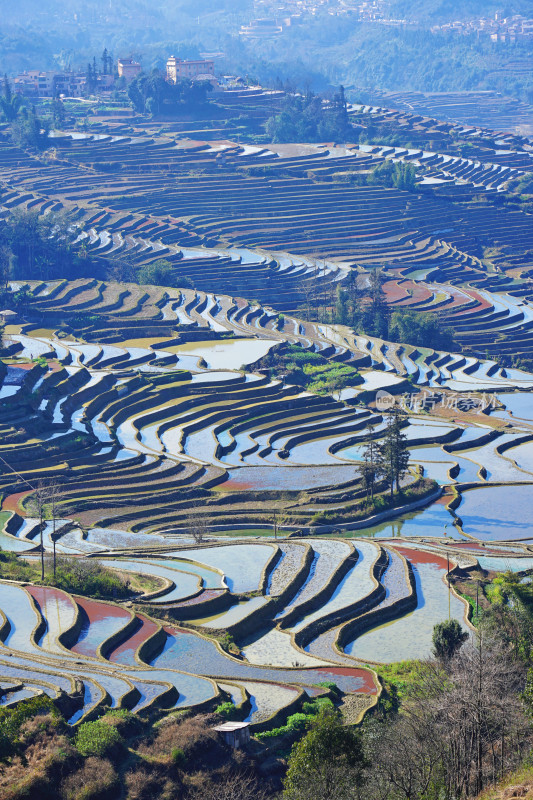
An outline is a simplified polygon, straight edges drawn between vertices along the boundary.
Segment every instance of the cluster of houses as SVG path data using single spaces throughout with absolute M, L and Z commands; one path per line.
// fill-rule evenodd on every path
M 29 70 L 14 76 L 13 85 L 15 91 L 28 97 L 51 98 L 60 96 L 72 98 L 80 98 L 90 94 L 99 94 L 113 88 L 117 77 L 129 83 L 141 73 L 141 64 L 133 58 L 128 58 L 119 58 L 116 65 L 116 72 L 98 73 L 91 75 L 86 71 L 49 70 L 50 71 Z M 185 60 L 172 56 L 166 62 L 166 79 L 173 83 L 182 78 L 201 80 L 208 80 L 216 84 L 214 61 L 209 59 Z
M 507 16 L 502 12 L 496 12 L 493 17 L 467 21 L 456 21 L 433 27 L 432 32 L 449 32 L 461 35 L 475 35 L 479 38 L 489 38 L 494 42 L 515 43 L 533 41 L 533 19 L 518 14 Z
M 379 21 L 385 18 L 388 5 L 387 0 L 283 0 L 258 0 L 255 4 L 256 11 L 260 11 L 262 16 L 242 25 L 239 31 L 239 35 L 248 39 L 265 39 L 278 36 L 286 29 L 300 23 L 306 18 L 315 16 L 322 11 L 335 16 L 347 16 L 364 21 Z

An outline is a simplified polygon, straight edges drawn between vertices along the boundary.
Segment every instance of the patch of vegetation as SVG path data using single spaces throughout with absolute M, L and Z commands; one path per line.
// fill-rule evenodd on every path
M 339 91 L 335 93 L 331 101 L 327 101 L 309 91 L 305 97 L 298 95 L 290 95 L 285 98 L 280 112 L 268 118 L 264 128 L 270 140 L 274 142 L 314 142 L 336 140 L 346 141 L 347 138 L 353 137 L 353 130 L 348 120 L 346 100 L 344 94 L 344 88 L 340 86 Z
M 268 369 L 273 377 L 281 378 L 290 384 L 300 386 L 308 391 L 321 395 L 338 393 L 348 386 L 358 385 L 363 379 L 356 368 L 329 361 L 318 353 L 307 351 L 297 345 L 289 345 L 274 350 L 270 350 L 268 354 L 254 364 L 252 368 L 261 369 Z
M 95 559 L 85 559 L 61 557 L 57 559 L 55 582 L 52 576 L 47 577 L 46 582 L 68 592 L 98 598 L 119 598 L 126 597 L 131 593 L 129 583 L 114 572 L 105 568 Z
M 215 709 L 215 713 L 227 720 L 233 720 L 237 719 L 238 715 L 237 709 L 235 705 L 232 701 L 226 701 L 218 705 Z
M 160 71 L 156 69 L 151 73 L 142 73 L 128 85 L 128 96 L 134 109 L 140 113 L 147 113 L 154 116 L 163 115 L 177 116 L 185 112 L 202 110 L 208 104 L 208 93 L 213 89 L 209 81 L 197 81 L 184 78 L 178 80 L 176 84 L 169 83 L 161 75 Z
M 31 581 L 37 576 L 37 571 L 33 564 L 17 556 L 16 552 L 5 551 L 0 548 L 0 577 L 4 579 L 20 581 Z
M 350 521 L 356 521 L 396 507 L 413 502 L 433 493 L 439 485 L 433 479 L 422 478 L 392 496 L 387 492 L 374 495 L 373 499 L 369 497 L 362 499 L 356 506 L 348 507 L 345 512 L 335 511 L 316 512 L 311 519 L 310 525 L 332 525 Z M 349 535 L 354 535 L 350 531 Z
M 379 666 L 377 670 L 379 677 L 383 680 L 385 687 L 389 694 L 395 695 L 400 699 L 407 694 L 412 686 L 416 685 L 417 680 L 420 668 L 420 662 L 417 660 L 407 660 L 409 661 L 396 662 Z
M 10 551 L 5 551 L 0 549 L 0 577 L 4 579 L 37 583 L 42 583 L 62 589 L 68 592 L 103 599 L 118 599 L 128 596 L 131 592 L 129 581 L 122 578 L 114 572 L 105 568 L 96 560 L 61 556 L 56 559 L 56 576 L 54 580 L 51 568 L 51 561 L 48 557 L 45 561 L 46 568 L 44 581 L 41 581 L 41 572 L 40 565 L 35 561 L 31 562 Z
M 408 163 L 400 162 L 385 161 L 379 164 L 367 173 L 363 172 L 343 173 L 343 175 L 351 184 L 362 185 L 376 185 L 413 192 L 417 190 L 416 171 L 414 165 Z
M 26 721 L 38 715 L 49 714 L 55 717 L 60 717 L 49 697 L 44 694 L 21 701 L 13 708 L 0 708 L 0 762 L 7 763 L 10 758 L 22 752 L 22 741 L 20 736 L 21 728 Z
M 122 737 L 116 727 L 109 725 L 103 720 L 96 720 L 83 723 L 78 728 L 75 739 L 75 745 L 80 754 L 86 757 L 91 756 L 103 757 L 118 749 L 123 742 Z
M 192 283 L 188 278 L 181 276 L 175 271 L 170 262 L 164 259 L 159 259 L 154 262 L 145 265 L 139 269 L 135 278 L 139 284 L 143 285 L 145 284 L 178 288 L 192 288 Z
M 334 705 L 330 698 L 319 697 L 314 700 L 303 703 L 301 712 L 294 713 L 288 717 L 285 724 L 276 728 L 259 733 L 256 736 L 260 741 L 282 736 L 289 736 L 289 738 L 296 739 L 308 728 L 310 723 L 320 714 L 323 709 L 329 709 L 334 710 Z
M 455 343 L 452 330 L 443 325 L 436 314 L 418 312 L 408 308 L 398 308 L 391 312 L 382 287 L 385 278 L 381 270 L 375 269 L 370 272 L 369 288 L 359 289 L 355 274 L 351 275 L 346 285 L 337 287 L 336 304 L 330 315 L 333 322 L 351 326 L 359 333 L 397 342 L 441 350 L 453 350 Z

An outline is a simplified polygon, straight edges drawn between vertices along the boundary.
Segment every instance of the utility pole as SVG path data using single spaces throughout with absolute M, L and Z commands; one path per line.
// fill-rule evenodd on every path
M 450 574 L 450 570 L 449 553 L 447 553 L 447 578 L 448 586 L 449 608 L 449 619 L 451 619 L 451 595 Z
M 56 526 L 59 496 L 59 486 L 53 484 L 50 491 L 51 507 L 53 531 L 51 535 L 53 546 L 53 571 L 54 583 L 56 578 Z
M 44 543 L 43 539 L 44 525 L 44 499 L 43 495 L 42 486 L 38 484 L 37 493 L 37 498 L 39 519 L 40 537 L 41 559 L 41 580 L 44 581 Z

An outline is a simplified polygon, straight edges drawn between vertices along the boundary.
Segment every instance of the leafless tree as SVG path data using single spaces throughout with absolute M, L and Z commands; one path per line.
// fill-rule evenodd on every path
M 194 796 L 196 800 L 267 800 L 268 795 L 262 788 L 258 781 L 254 776 L 237 772 L 231 772 L 223 775 L 220 780 L 208 787 L 202 787 Z
M 205 541 L 209 533 L 209 529 L 204 518 L 199 515 L 192 515 L 189 520 L 188 531 L 196 543 L 201 543 Z
M 56 482 L 54 482 L 45 487 L 45 501 L 48 506 L 48 511 L 52 521 L 52 530 L 51 537 L 53 545 L 53 575 L 55 581 L 56 575 L 56 542 L 57 538 L 56 533 L 57 521 L 60 516 L 61 510 L 61 503 L 64 498 L 60 485 Z
M 46 487 L 43 481 L 38 481 L 33 498 L 39 520 L 40 548 L 41 552 L 41 580 L 44 580 L 44 567 L 45 563 L 44 540 L 45 515 L 46 493 Z
M 524 672 L 503 644 L 482 630 L 466 644 L 445 666 L 433 659 L 423 663 L 402 705 L 402 711 L 393 722 L 369 725 L 367 742 L 374 765 L 369 773 L 364 800 L 414 800 L 421 797 L 437 797 L 449 800 L 473 796 L 519 763 L 527 752 L 529 723 L 521 705 L 520 696 L 524 681 Z

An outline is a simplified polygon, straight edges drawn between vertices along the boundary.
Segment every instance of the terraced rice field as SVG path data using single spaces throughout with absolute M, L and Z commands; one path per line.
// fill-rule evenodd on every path
M 55 162 L 46 164 L 0 141 L 1 210 L 62 208 L 100 272 L 96 278 L 14 281 L 12 291 L 29 286 L 32 300 L 18 324 L 6 327 L 7 350 L 0 367 L 0 547 L 33 558 L 53 550 L 83 560 L 95 559 L 125 575 L 151 579 L 153 588 L 120 602 L 95 601 L 50 588 L 0 581 L 0 682 L 10 703 L 37 691 L 70 697 L 70 723 L 76 724 L 110 705 L 145 713 L 188 707 L 213 707 L 229 694 L 253 726 L 263 726 L 329 680 L 372 705 L 380 689 L 370 664 L 428 655 L 433 624 L 453 615 L 470 631 L 465 603 L 446 583 L 448 567 L 525 570 L 532 569 L 530 497 L 533 480 L 533 373 L 512 367 L 511 357 L 531 358 L 533 239 L 529 217 L 491 201 L 509 181 L 532 171 L 532 157 L 519 137 L 504 136 L 500 146 L 483 130 L 475 131 L 480 152 L 468 159 L 420 149 L 376 146 L 276 146 L 259 149 L 161 136 L 61 137 Z M 449 353 L 358 334 L 348 327 L 303 319 L 306 307 L 333 305 L 337 285 L 353 281 L 363 291 L 371 268 L 384 265 L 386 304 L 434 315 L 454 329 L 461 352 Z M 379 398 L 403 396 L 411 459 L 404 490 L 424 475 L 436 481 L 421 500 L 368 520 L 360 513 L 365 491 L 358 468 L 369 436 L 382 441 L 387 417 Z M 327 362 L 355 367 L 359 374 L 344 391 L 317 395 L 256 363 L 289 345 L 322 355 Z M 108 261 L 123 258 L 140 267 L 163 257 L 190 288 L 143 286 L 104 279 Z M 390 159 L 414 164 L 423 192 L 410 193 L 333 179 L 340 173 L 366 171 Z M 60 512 L 41 529 L 31 489 L 42 477 L 61 485 Z M 414 143 L 428 132 L 416 117 L 369 107 L 358 112 L 406 126 Z M 118 168 L 105 174 L 93 167 L 103 160 Z M 480 241 L 495 255 L 484 258 Z

